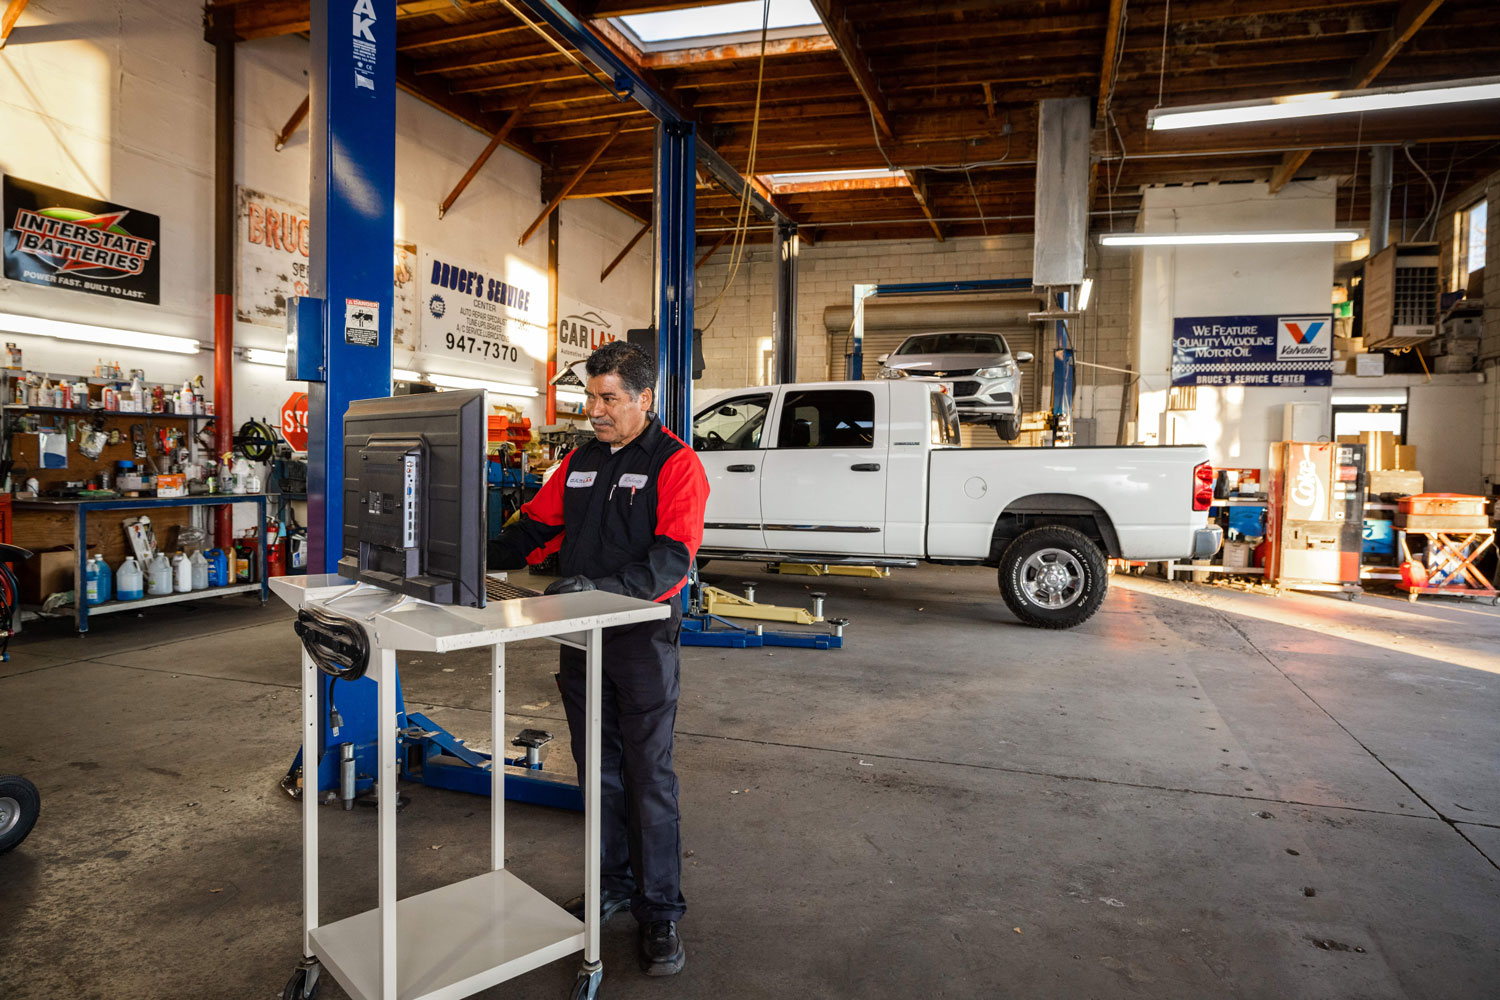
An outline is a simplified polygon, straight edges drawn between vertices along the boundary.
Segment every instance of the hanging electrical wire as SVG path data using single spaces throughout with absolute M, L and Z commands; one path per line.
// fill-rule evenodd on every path
M 771 0 L 764 0 L 760 50 L 758 64 L 756 90 L 746 167 L 731 244 L 731 252 L 724 283 L 711 306 L 712 312 L 709 319 L 700 329 L 707 331 L 716 320 L 723 301 L 736 278 L 744 257 L 744 250 L 750 226 L 749 221 L 751 209 L 751 187 L 754 181 L 761 115 L 761 106 L 768 39 Z
M 1428 173 L 1417 162 L 1411 153 L 1409 143 L 1401 145 L 1403 152 L 1409 161 L 1427 183 L 1431 191 L 1432 199 L 1431 209 L 1423 218 L 1414 231 L 1413 240 L 1420 240 L 1423 229 L 1427 227 L 1430 222 L 1435 222 L 1439 207 L 1438 201 L 1439 195 L 1437 186 Z
M 599 76 L 595 70 L 581 59 L 571 50 L 545 30 L 543 26 L 534 21 L 510 0 L 498 0 L 501 4 L 535 33 L 619 101 L 623 101 L 629 98 L 630 92 L 617 87 Z
M 1160 108 L 1163 103 L 1165 69 L 1167 58 L 1168 28 L 1170 23 L 1170 8 L 1171 0 L 1166 0 L 1163 25 L 1159 79 L 1159 89 L 1156 107 Z

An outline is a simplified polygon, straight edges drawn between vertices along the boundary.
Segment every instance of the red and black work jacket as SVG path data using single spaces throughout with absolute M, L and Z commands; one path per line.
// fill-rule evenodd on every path
M 700 460 L 693 451 L 652 416 L 644 432 L 613 454 L 609 445 L 593 440 L 569 453 L 534 498 L 522 507 L 519 519 L 488 547 L 490 568 L 518 568 L 528 561 L 535 562 L 560 545 L 560 575 L 589 577 L 599 590 L 655 601 L 664 601 L 682 590 L 702 539 L 709 484 Z

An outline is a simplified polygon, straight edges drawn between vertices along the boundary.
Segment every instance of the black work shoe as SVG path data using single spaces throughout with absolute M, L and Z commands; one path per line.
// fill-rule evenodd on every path
M 685 960 L 685 947 L 676 929 L 676 922 L 658 919 L 640 924 L 640 948 L 639 959 L 642 970 L 649 976 L 665 976 L 677 974 L 683 967 Z
M 601 892 L 601 925 L 607 923 L 613 915 L 629 906 L 632 898 L 630 893 L 604 888 Z M 585 898 L 582 894 L 563 903 L 563 908 L 576 919 L 584 921 Z

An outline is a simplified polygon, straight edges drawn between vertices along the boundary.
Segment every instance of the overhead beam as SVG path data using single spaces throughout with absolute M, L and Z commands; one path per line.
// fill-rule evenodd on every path
M 449 194 L 441 203 L 438 210 L 438 218 L 441 220 L 498 147 L 502 144 L 526 112 L 531 102 L 543 90 L 544 84 L 538 83 L 525 96 L 520 103 L 505 120 L 470 167 Z
M 910 186 L 911 190 L 934 235 L 938 242 L 944 242 L 944 234 L 935 219 L 928 202 L 925 180 L 921 180 L 911 171 L 906 171 L 905 176 Z
M 518 240 L 518 245 L 524 246 L 537 229 L 558 207 L 570 192 L 604 153 L 620 132 L 624 123 L 617 123 L 615 127 L 595 148 L 592 154 L 575 172 L 572 176 L 552 198 L 542 212 L 526 230 Z
M 3 48 L 20 15 L 27 5 L 28 0 L 10 0 L 0 18 L 0 48 Z
M 298 107 L 289 118 L 277 136 L 275 143 L 275 150 L 279 152 L 283 149 L 292 136 L 307 118 L 310 107 L 310 95 L 303 99 Z
M 1106 23 L 1104 45 L 1100 77 L 1096 122 L 1103 122 L 1115 86 L 1117 54 L 1124 0 L 1111 0 Z M 985 89 L 988 96 L 990 86 L 986 85 Z
M 643 53 L 639 64 L 655 69 L 684 67 L 690 69 L 712 63 L 760 59 L 762 52 L 761 43 L 757 40 L 752 42 Z M 797 55 L 836 50 L 836 44 L 830 36 L 817 36 L 767 40 L 764 53 L 768 59 L 791 55 Z
M 859 39 L 844 11 L 844 0 L 811 0 L 828 34 L 834 41 L 839 54 L 868 105 L 880 131 L 886 138 L 894 138 L 889 110 L 867 56 L 862 49 Z
M 1391 27 L 1376 37 L 1369 50 L 1356 64 L 1345 89 L 1361 89 L 1369 86 L 1409 40 L 1431 18 L 1443 0 L 1406 0 L 1398 10 Z M 1286 153 L 1281 162 L 1272 173 L 1269 185 L 1270 192 L 1275 195 L 1292 180 L 1305 163 L 1309 155 L 1309 150 Z
M 626 244 L 619 253 L 602 271 L 599 279 L 601 283 L 622 263 L 630 252 L 651 229 L 651 223 L 647 222 L 642 227 Z

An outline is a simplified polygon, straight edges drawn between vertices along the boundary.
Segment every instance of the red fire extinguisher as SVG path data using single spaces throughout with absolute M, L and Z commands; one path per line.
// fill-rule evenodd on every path
M 286 558 L 285 541 L 281 534 L 279 524 L 273 519 L 269 519 L 267 525 L 267 572 L 268 578 L 286 575 Z

